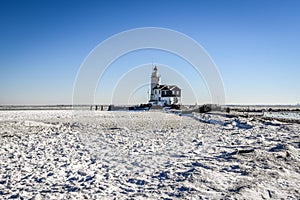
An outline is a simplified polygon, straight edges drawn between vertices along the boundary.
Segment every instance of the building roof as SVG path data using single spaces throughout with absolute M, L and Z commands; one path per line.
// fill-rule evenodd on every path
M 180 88 L 178 86 L 174 85 L 156 85 L 153 89 L 168 90 L 174 90 L 172 89 L 178 88 L 180 91 Z

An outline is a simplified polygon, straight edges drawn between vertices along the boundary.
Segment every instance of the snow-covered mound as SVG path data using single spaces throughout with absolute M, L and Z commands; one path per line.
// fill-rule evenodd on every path
M 215 114 L 202 114 L 187 116 L 181 116 L 158 112 L 116 112 L 72 111 L 0 111 L 0 199 L 28 199 L 32 198 L 39 199 L 156 199 L 270 199 L 299 199 L 300 174 L 300 124 L 290 124 L 253 118 L 231 117 Z

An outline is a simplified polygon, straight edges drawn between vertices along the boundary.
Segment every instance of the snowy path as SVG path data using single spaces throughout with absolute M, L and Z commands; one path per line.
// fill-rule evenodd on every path
M 299 199 L 300 177 L 300 125 L 265 121 L 259 121 L 254 118 L 227 118 L 223 116 L 205 114 L 192 117 L 155 112 L 115 112 L 71 111 L 0 111 L 0 199 L 14 198 L 18 199 L 69 199 L 131 199 L 218 199 L 222 198 L 233 199 Z

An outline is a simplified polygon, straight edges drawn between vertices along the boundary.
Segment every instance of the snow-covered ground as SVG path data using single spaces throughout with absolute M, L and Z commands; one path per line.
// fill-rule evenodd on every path
M 265 117 L 269 117 L 279 119 L 291 119 L 300 120 L 300 112 L 265 112 L 264 115 Z
M 217 114 L 202 114 L 183 116 L 159 112 L 118 112 L 84 111 L 59 111 L 0 111 L 0 199 L 16 198 L 21 199 L 115 199 L 248 199 L 300 199 L 300 193 L 300 124 L 284 123 L 274 121 L 268 121 L 257 118 L 228 117 Z

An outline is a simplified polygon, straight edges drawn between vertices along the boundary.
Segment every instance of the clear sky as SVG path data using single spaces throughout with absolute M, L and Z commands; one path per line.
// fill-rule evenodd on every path
M 90 51 L 102 41 L 115 34 L 130 29 L 142 27 L 162 27 L 172 29 L 186 34 L 203 46 L 214 61 L 219 70 L 223 80 L 226 94 L 226 104 L 293 104 L 300 103 L 300 1 L 283 0 L 249 1 L 234 0 L 180 1 L 170 0 L 132 1 L 104 1 L 54 0 L 32 1 L 0 0 L 0 104 L 68 104 L 72 103 L 73 84 L 78 70 L 81 64 Z M 136 54 L 137 58 L 141 58 L 141 62 L 133 65 L 155 62 L 169 66 L 176 65 L 174 58 L 172 63 L 167 54 L 156 51 L 145 51 L 142 55 Z M 96 94 L 98 103 L 102 103 L 103 92 L 99 86 Z M 122 65 L 130 63 L 128 55 L 127 60 L 116 62 Z M 115 75 L 117 68 L 110 73 Z

